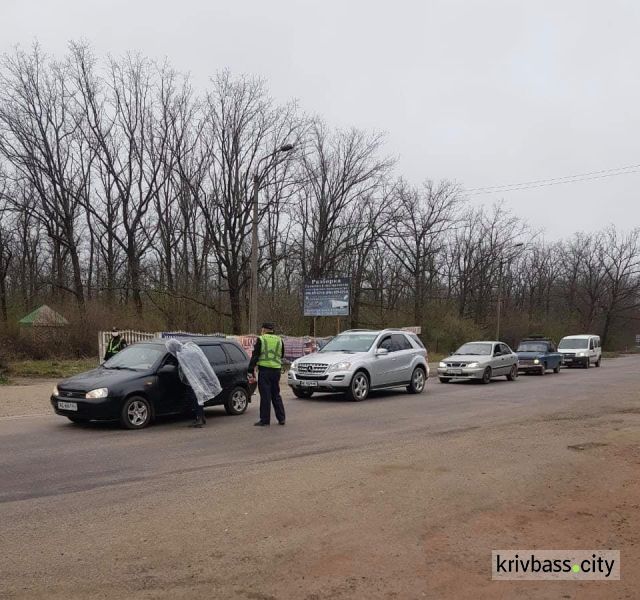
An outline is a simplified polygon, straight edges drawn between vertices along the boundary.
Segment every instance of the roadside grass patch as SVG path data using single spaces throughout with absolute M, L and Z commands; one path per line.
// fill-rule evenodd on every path
M 13 377 L 56 378 L 66 378 L 94 368 L 98 365 L 95 359 L 82 358 L 84 359 L 64 360 L 30 360 L 11 362 L 9 364 L 8 375 Z

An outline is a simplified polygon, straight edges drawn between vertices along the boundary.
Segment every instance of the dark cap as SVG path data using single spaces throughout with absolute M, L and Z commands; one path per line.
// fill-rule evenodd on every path
M 264 322 L 262 325 L 262 329 L 264 329 L 270 331 L 274 331 L 275 329 L 275 324 L 272 322 Z

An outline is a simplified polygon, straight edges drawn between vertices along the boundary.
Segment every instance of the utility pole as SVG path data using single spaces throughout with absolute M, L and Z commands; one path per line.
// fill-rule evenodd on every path
M 499 271 L 497 297 L 496 320 L 496 336 L 495 341 L 500 341 L 500 326 L 501 314 L 502 292 L 503 268 L 504 263 L 508 260 L 513 260 L 517 253 L 516 253 L 511 256 L 506 258 L 501 259 Z M 523 247 L 525 243 L 518 243 L 513 246 L 514 249 Z
M 250 318 L 249 329 L 250 333 L 257 333 L 258 322 L 258 204 L 259 176 L 256 172 L 253 177 L 252 202 L 252 228 L 251 251 L 251 277 L 250 300 Z
M 249 312 L 249 332 L 259 334 L 258 327 L 258 235 L 259 197 L 259 189 L 261 178 L 258 168 L 263 161 L 273 157 L 279 153 L 284 152 L 288 152 L 295 147 L 291 144 L 285 144 L 273 152 L 261 158 L 258 162 L 253 176 L 252 199 L 251 263 L 250 311 Z M 273 167 L 275 163 L 271 163 L 266 169 Z

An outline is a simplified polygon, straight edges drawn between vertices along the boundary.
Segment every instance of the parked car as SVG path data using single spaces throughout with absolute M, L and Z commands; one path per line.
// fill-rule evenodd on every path
M 547 370 L 552 369 L 554 373 L 559 373 L 563 360 L 563 355 L 556 350 L 555 344 L 552 340 L 541 337 L 533 336 L 521 341 L 516 351 L 519 361 L 519 371 L 529 373 L 533 372 L 543 376 Z
M 443 383 L 447 383 L 453 379 L 468 379 L 479 380 L 486 384 L 490 382 L 493 377 L 506 376 L 509 381 L 514 381 L 518 375 L 518 357 L 506 343 L 495 341 L 476 341 L 464 344 L 450 356 L 439 363 L 438 370 L 439 379 Z
M 50 401 L 55 412 L 75 423 L 83 423 L 91 421 L 119 421 L 125 428 L 138 429 L 146 427 L 158 416 L 172 414 L 191 414 L 192 406 L 186 394 L 186 389 L 179 378 L 176 358 L 167 351 L 163 340 L 158 339 L 129 346 L 95 369 L 61 381 L 54 389 Z M 241 346 L 234 341 L 213 337 L 198 337 L 185 340 L 194 342 L 201 347 L 215 371 L 223 388 L 219 395 L 205 404 L 205 406 L 223 405 L 230 416 L 245 413 L 256 385 L 250 384 L 247 375 L 249 359 Z
M 422 393 L 429 374 L 426 349 L 417 335 L 394 329 L 386 329 L 381 331 L 363 330 L 348 330 L 334 337 L 319 351 L 293 361 L 289 371 L 287 383 L 298 398 L 308 398 L 317 392 L 333 392 L 344 393 L 348 399 L 355 401 L 365 400 L 372 389 L 404 387 L 411 393 Z
M 563 362 L 567 367 L 580 366 L 584 368 L 589 368 L 592 364 L 599 368 L 601 364 L 602 353 L 600 337 L 596 335 L 588 334 L 582 334 L 563 337 L 558 346 L 558 350 L 563 356 Z

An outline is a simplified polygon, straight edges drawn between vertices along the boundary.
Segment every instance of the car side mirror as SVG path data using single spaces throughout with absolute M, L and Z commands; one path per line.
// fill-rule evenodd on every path
M 176 374 L 178 369 L 176 365 L 169 364 L 165 364 L 158 370 L 158 374 Z
M 388 349 L 384 348 L 378 348 L 376 351 L 376 356 L 384 356 L 388 354 L 390 354 L 389 353 Z

